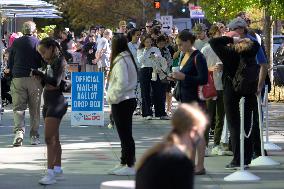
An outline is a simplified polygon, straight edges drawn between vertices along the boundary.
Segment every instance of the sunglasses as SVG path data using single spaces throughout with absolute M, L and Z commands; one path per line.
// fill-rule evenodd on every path
M 148 28 L 152 28 L 152 26 L 145 26 Z

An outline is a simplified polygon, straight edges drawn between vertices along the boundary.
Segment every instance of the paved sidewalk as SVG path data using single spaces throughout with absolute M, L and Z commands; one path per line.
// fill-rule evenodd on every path
M 46 148 L 44 144 L 37 146 L 33 146 L 29 145 L 28 135 L 25 136 L 23 147 L 14 148 L 11 146 L 13 138 L 12 129 L 13 122 L 12 111 L 8 110 L 4 112 L 2 124 L 0 127 L 0 189 L 40 189 L 44 188 L 57 189 L 99 189 L 100 183 L 104 181 L 112 180 L 135 179 L 132 177 L 112 176 L 106 174 L 107 170 L 119 163 L 120 151 L 120 146 L 118 137 L 115 130 L 102 127 L 89 126 L 73 127 L 70 126 L 70 113 L 67 114 L 61 124 L 61 139 L 63 146 L 63 164 L 65 180 L 59 181 L 54 185 L 50 186 L 42 186 L 37 183 L 46 170 Z M 225 165 L 230 161 L 231 157 L 207 157 L 205 161 L 206 167 L 208 174 L 204 176 L 196 176 L 195 189 L 250 189 L 254 188 L 263 189 L 284 189 L 284 151 L 269 152 L 273 159 L 281 162 L 282 166 L 274 167 L 250 168 L 249 170 L 261 178 L 260 182 L 225 182 L 223 178 L 233 172 L 224 169 Z M 133 130 L 136 143 L 136 151 L 138 161 L 143 152 L 160 140 L 170 129 L 169 121 L 154 120 L 150 121 L 145 121 L 138 117 L 135 117 Z M 284 148 L 284 104 L 273 104 L 270 113 L 270 122 L 271 126 L 270 137 L 272 141 L 280 145 Z M 41 137 L 43 143 L 43 126 L 40 127 Z M 27 115 L 27 125 L 29 123 Z M 29 132 L 29 127 L 26 131 Z M 106 118 L 108 117 L 106 112 Z

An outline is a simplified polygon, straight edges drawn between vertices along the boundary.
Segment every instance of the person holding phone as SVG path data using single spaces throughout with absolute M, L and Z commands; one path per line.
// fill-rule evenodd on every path
M 140 84 L 141 88 L 142 104 L 142 117 L 150 121 L 153 117 L 152 104 L 154 105 L 155 112 L 155 116 L 163 120 L 165 119 L 169 119 L 165 111 L 165 88 L 162 84 L 158 74 L 153 69 L 156 65 L 157 59 L 163 58 L 159 49 L 155 47 L 152 47 L 153 41 L 152 37 L 149 35 L 145 35 L 142 39 L 140 46 L 137 52 L 137 57 L 138 61 L 141 66 L 139 77 Z M 154 96 L 151 99 L 151 93 Z

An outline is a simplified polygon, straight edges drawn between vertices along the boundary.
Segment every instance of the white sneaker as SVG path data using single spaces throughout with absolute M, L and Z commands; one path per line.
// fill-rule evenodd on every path
M 63 174 L 63 170 L 62 170 L 59 172 L 54 171 L 55 179 L 58 180 L 64 180 L 65 179 Z
M 107 174 L 114 175 L 115 175 L 114 171 L 118 170 L 124 167 L 126 167 L 126 165 L 118 164 L 120 165 L 117 165 L 108 171 Z
M 211 151 L 211 154 L 214 155 L 218 155 L 218 153 L 221 149 L 219 145 L 215 146 Z
M 218 153 L 219 156 L 233 156 L 233 152 L 231 151 L 227 151 L 220 149 Z
M 56 182 L 55 175 L 53 171 L 51 172 L 48 171 L 46 175 L 41 179 L 39 181 L 40 184 L 44 185 L 48 185 L 55 184 Z
M 40 140 L 39 137 L 35 136 L 31 136 L 30 141 L 31 146 L 32 145 L 36 145 L 40 144 Z
M 15 147 L 22 146 L 23 138 L 24 136 L 23 131 L 16 131 L 15 137 L 13 142 L 13 146 Z
M 152 120 L 154 118 L 152 116 L 148 116 L 144 119 L 148 120 Z
M 109 123 L 107 127 L 110 129 L 112 129 L 114 126 L 113 127 L 112 123 Z
M 133 168 L 135 167 L 130 167 L 126 166 L 122 168 L 115 171 L 114 172 L 115 175 L 124 176 L 134 176 L 136 173 L 135 169 Z

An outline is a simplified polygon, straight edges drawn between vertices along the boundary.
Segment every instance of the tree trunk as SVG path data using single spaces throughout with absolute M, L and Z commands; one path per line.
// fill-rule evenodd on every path
M 273 22 L 272 17 L 269 13 L 269 11 L 265 10 L 264 17 L 264 24 L 265 46 L 267 57 L 268 62 L 270 66 L 268 67 L 272 67 L 273 65 Z M 269 74 L 270 78 L 273 79 L 272 74 L 273 74 L 272 70 Z
M 272 65 L 273 57 L 273 22 L 272 17 L 267 10 L 266 12 L 265 10 L 265 17 L 264 21 L 265 21 L 264 25 L 265 39 L 265 44 L 267 57 L 270 65 Z

